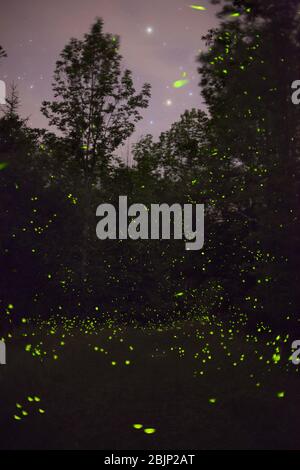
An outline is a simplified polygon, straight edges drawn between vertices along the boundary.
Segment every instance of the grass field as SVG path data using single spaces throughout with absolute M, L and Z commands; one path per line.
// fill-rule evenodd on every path
M 277 335 L 263 326 L 251 334 L 246 332 L 241 324 L 223 323 L 206 318 L 159 327 L 118 327 L 111 324 L 104 327 L 89 319 L 81 323 L 74 320 L 39 322 L 35 324 L 27 320 L 5 337 L 8 363 L 0 366 L 0 449 L 104 449 L 117 450 L 160 449 L 164 450 L 239 449 L 300 449 L 299 425 L 300 411 L 300 392 L 299 369 L 289 361 L 292 338 Z M 137 430 L 135 424 L 143 425 Z

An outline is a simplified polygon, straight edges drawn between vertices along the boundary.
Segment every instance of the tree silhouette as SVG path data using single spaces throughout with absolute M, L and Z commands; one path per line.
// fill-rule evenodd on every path
M 90 33 L 86 34 L 83 40 L 72 39 L 62 52 L 60 60 L 56 64 L 53 87 L 55 100 L 51 102 L 43 102 L 42 111 L 49 120 L 50 125 L 56 126 L 63 134 L 69 146 L 71 156 L 75 157 L 83 171 L 84 183 L 82 202 L 84 209 L 82 251 L 82 279 L 86 278 L 87 267 L 88 235 L 88 222 L 91 211 L 91 186 L 96 177 L 98 187 L 101 178 L 105 177 L 114 151 L 131 135 L 135 128 L 135 123 L 141 119 L 140 110 L 147 107 L 150 94 L 150 85 L 145 84 L 140 93 L 136 93 L 133 83 L 132 74 L 128 69 L 122 72 L 121 67 L 122 58 L 119 52 L 119 38 L 110 34 L 104 34 L 102 20 L 98 19 L 92 27 Z
M 299 55 L 300 49 L 298 20 L 299 0 L 293 0 L 289 3 L 279 0 L 271 1 L 266 5 L 256 0 L 244 2 L 230 0 L 223 2 L 224 7 L 220 15 L 223 20 L 221 26 L 206 36 L 207 50 L 200 58 L 201 85 L 211 116 L 211 124 L 217 138 L 214 145 L 224 160 L 225 177 L 230 183 L 230 190 L 225 193 L 224 207 L 230 208 L 229 218 L 233 223 L 234 231 L 232 235 L 235 249 L 228 253 L 227 265 L 236 281 L 231 283 L 239 294 L 242 307 L 252 311 L 252 317 L 264 314 L 282 320 L 284 311 L 295 312 L 300 304 L 296 287 L 293 296 L 285 287 L 289 281 L 298 284 L 300 263 L 299 252 L 300 214 L 299 134 L 298 129 L 299 109 L 291 103 L 291 83 L 299 75 L 299 67 L 294 58 Z
M 56 126 L 66 137 L 70 142 L 74 153 L 86 175 L 93 173 L 95 166 L 104 169 L 116 148 L 126 140 L 133 132 L 137 121 L 141 119 L 140 109 L 147 107 L 150 94 L 150 85 L 145 84 L 141 92 L 136 94 L 133 84 L 132 75 L 129 70 L 121 71 L 121 56 L 119 52 L 119 41 L 118 37 L 103 33 L 103 23 L 99 18 L 92 27 L 90 33 L 85 35 L 84 40 L 72 39 L 61 53 L 61 58 L 56 65 L 53 88 L 56 101 L 43 103 L 42 111 L 49 120 L 50 125 Z
M 18 116 L 18 113 L 20 105 L 20 100 L 18 92 L 17 85 L 14 83 L 12 83 L 7 97 L 6 98 L 6 104 L 4 112 L 4 115 L 8 118 L 12 118 Z

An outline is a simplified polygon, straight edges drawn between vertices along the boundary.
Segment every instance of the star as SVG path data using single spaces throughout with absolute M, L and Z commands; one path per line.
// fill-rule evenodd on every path
M 147 35 L 148 33 L 149 35 L 153 33 L 153 27 L 149 26 L 146 28 Z
M 167 107 L 168 105 L 168 107 L 172 106 L 173 103 L 171 99 L 167 99 L 165 103 Z

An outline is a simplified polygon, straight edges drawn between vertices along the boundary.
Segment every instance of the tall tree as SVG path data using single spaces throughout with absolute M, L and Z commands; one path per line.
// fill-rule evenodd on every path
M 49 120 L 50 125 L 56 126 L 69 140 L 75 156 L 79 160 L 85 175 L 92 174 L 96 166 L 104 169 L 116 148 L 134 132 L 135 123 L 141 119 L 140 109 L 147 107 L 150 94 L 150 84 L 145 84 L 141 92 L 136 94 L 133 83 L 132 74 L 129 70 L 121 71 L 121 56 L 119 52 L 119 38 L 110 34 L 104 34 L 102 20 L 98 19 L 92 27 L 90 33 L 86 34 L 83 40 L 72 39 L 62 52 L 61 57 L 56 66 L 53 86 L 55 101 L 43 103 L 42 111 Z
M 12 118 L 18 116 L 18 113 L 20 105 L 20 100 L 18 92 L 17 85 L 13 82 L 10 87 L 9 93 L 6 99 L 6 105 L 4 113 L 7 118 Z
M 289 312 L 296 312 L 300 305 L 298 289 L 290 287 L 299 283 L 300 258 L 299 253 L 300 214 L 299 159 L 299 109 L 291 103 L 291 84 L 299 75 L 299 66 L 295 59 L 300 51 L 298 16 L 300 0 L 272 0 L 266 4 L 256 0 L 243 1 L 237 0 L 213 1 L 223 4 L 221 26 L 206 36 L 207 50 L 200 58 L 201 85 L 212 119 L 211 123 L 218 138 L 215 143 L 219 154 L 223 156 L 227 170 L 225 176 L 230 182 L 231 189 L 227 194 L 222 209 L 231 208 L 226 218 L 234 222 L 233 238 L 235 258 L 231 257 L 230 269 L 238 283 L 243 305 L 248 307 L 252 314 L 264 312 L 270 316 L 281 318 Z
M 42 111 L 49 120 L 50 125 L 56 126 L 64 135 L 69 147 L 70 155 L 76 158 L 83 172 L 84 186 L 82 201 L 84 212 L 82 250 L 82 278 L 86 277 L 88 241 L 88 223 L 91 201 L 91 190 L 96 178 L 98 186 L 101 178 L 105 176 L 114 151 L 133 133 L 136 124 L 141 118 L 140 110 L 147 107 L 150 94 L 150 84 L 145 84 L 140 93 L 136 93 L 133 83 L 132 73 L 128 70 L 122 71 L 121 66 L 122 57 L 119 52 L 119 37 L 103 33 L 103 23 L 101 19 L 97 19 L 89 33 L 85 35 L 83 40 L 72 39 L 63 50 L 56 66 L 53 87 L 55 100 L 51 102 L 43 102 Z

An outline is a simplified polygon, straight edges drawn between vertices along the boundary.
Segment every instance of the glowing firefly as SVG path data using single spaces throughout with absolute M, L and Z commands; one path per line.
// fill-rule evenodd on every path
M 149 434 L 153 434 L 157 431 L 156 430 L 155 428 L 145 428 L 144 431 L 144 433 Z
M 187 79 L 182 79 L 180 80 L 174 81 L 173 84 L 173 88 L 181 88 L 188 84 L 189 82 L 189 80 Z
M 200 11 L 205 11 L 206 9 L 207 8 L 202 6 L 196 5 L 190 5 L 190 8 Z

